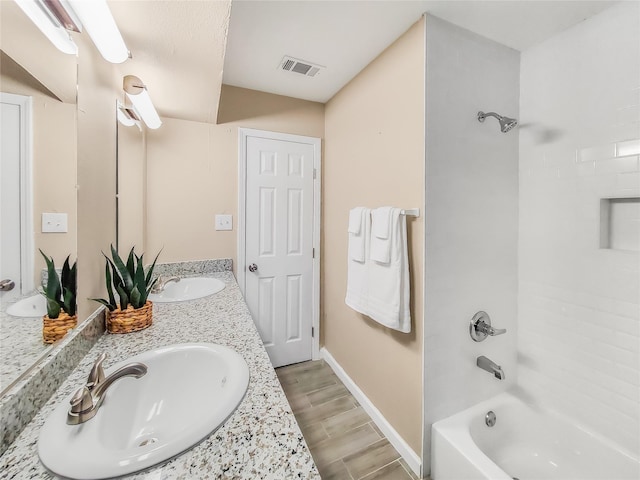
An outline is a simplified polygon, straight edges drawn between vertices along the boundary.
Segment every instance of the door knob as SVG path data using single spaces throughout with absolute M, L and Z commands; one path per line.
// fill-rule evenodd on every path
M 258 266 L 254 263 L 251 263 L 248 268 L 250 272 L 256 272 L 258 270 Z
M 3 291 L 8 291 L 12 290 L 15 286 L 15 284 L 12 280 L 8 279 L 5 279 L 0 281 L 0 290 Z

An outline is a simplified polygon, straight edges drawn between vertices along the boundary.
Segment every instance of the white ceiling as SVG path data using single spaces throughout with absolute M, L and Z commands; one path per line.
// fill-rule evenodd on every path
M 131 74 L 139 77 L 146 85 L 153 102 L 161 116 L 210 123 L 216 122 L 222 81 L 223 66 L 230 12 L 231 0 L 201 1 L 167 0 L 139 1 L 118 1 L 110 0 L 109 6 L 132 57 L 116 67 L 122 76 Z
M 233 0 L 224 67 L 223 83 L 235 86 L 321 102 L 327 101 L 426 12 L 521 51 L 603 10 L 617 2 L 611 1 L 553 1 L 531 0 L 491 1 L 487 0 L 451 1 L 396 1 L 392 0 L 372 1 L 275 1 Z M 309 77 L 277 69 L 284 54 L 327 67 L 317 77 Z

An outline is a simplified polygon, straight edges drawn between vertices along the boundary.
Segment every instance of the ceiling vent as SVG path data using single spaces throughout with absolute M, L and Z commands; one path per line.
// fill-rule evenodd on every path
M 326 68 L 322 66 L 314 64 L 310 62 L 302 60 L 287 56 L 284 56 L 280 63 L 278 68 L 282 70 L 300 74 L 310 77 L 314 77 L 318 75 L 320 71 Z

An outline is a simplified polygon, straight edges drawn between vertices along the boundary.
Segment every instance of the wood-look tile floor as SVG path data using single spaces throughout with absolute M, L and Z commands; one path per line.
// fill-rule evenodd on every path
M 323 480 L 417 480 L 416 476 L 363 409 L 325 362 L 322 360 L 305 362 L 276 369 L 277 374 Z

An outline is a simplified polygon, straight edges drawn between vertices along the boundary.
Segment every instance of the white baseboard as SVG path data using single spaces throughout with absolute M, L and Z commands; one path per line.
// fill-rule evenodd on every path
M 416 475 L 421 478 L 421 459 L 391 425 L 374 405 L 371 401 L 349 376 L 326 348 L 320 348 L 320 355 L 332 369 L 372 419 L 378 427 Z

